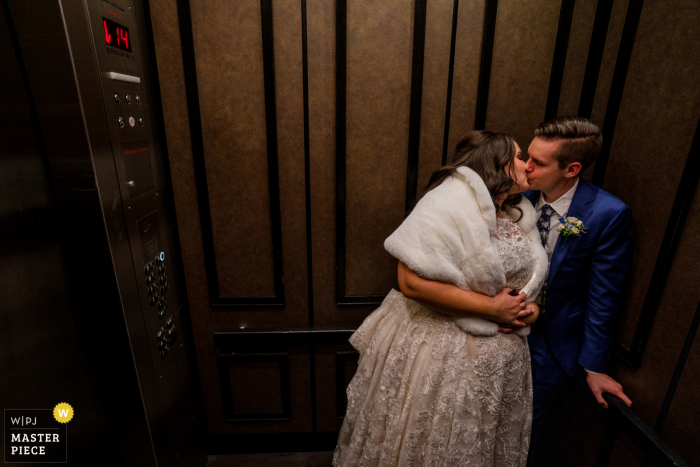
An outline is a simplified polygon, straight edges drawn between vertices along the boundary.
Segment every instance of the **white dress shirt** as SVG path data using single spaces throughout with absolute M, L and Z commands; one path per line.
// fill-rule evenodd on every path
M 550 228 L 545 247 L 550 264 L 552 256 L 559 234 L 555 227 L 560 223 L 558 219 L 567 217 L 568 211 L 579 183 L 578 176 L 576 181 L 572 187 L 558 199 L 552 202 L 547 203 L 544 199 L 544 195 L 540 191 L 540 196 L 538 201 L 535 206 L 538 220 L 541 215 L 542 209 L 545 204 L 548 204 L 554 211 L 551 216 L 550 221 Z M 584 368 L 589 373 L 596 374 L 600 374 L 589 370 Z M 536 302 L 541 305 L 540 300 L 540 296 Z M 542 313 L 545 313 L 543 308 Z
M 575 182 L 571 189 L 570 189 L 555 201 L 549 203 L 545 202 L 543 193 L 541 191 L 539 199 L 535 206 L 538 220 L 540 218 L 543 205 L 548 204 L 554 211 L 551 216 L 550 221 L 550 228 L 549 233 L 545 247 L 550 263 L 554 248 L 556 244 L 559 234 L 556 229 L 556 227 L 559 223 L 559 219 L 566 217 L 575 192 L 579 183 L 578 176 Z

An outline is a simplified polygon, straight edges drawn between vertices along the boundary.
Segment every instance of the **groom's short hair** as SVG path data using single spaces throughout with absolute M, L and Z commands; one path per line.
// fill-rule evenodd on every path
M 548 141 L 562 141 L 555 156 L 561 169 L 574 162 L 579 162 L 582 166 L 581 173 L 590 166 L 601 151 L 603 139 L 601 130 L 595 123 L 588 119 L 581 117 L 564 116 L 542 122 L 535 131 L 536 136 Z

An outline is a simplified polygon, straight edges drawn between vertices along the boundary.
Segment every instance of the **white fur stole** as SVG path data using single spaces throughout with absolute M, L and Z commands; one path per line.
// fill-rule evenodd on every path
M 385 240 L 384 247 L 392 255 L 421 277 L 448 283 L 492 297 L 505 287 L 505 274 L 503 265 L 491 240 L 496 228 L 496 211 L 490 195 L 482 179 L 472 170 L 466 167 L 459 167 L 454 173 L 422 198 L 401 225 Z M 542 245 L 536 225 L 536 211 L 524 196 L 518 206 L 523 212 L 518 224 L 529 239 L 534 250 L 537 264 L 533 275 L 528 283 L 519 291 L 527 293 L 528 300 L 534 300 L 544 283 L 548 269 L 548 257 Z M 469 317 L 454 317 L 456 325 L 475 336 L 492 336 L 498 332 L 498 324 L 484 319 Z M 521 336 L 529 334 L 529 325 L 516 331 Z M 519 215 L 516 210 L 507 213 L 516 219 Z

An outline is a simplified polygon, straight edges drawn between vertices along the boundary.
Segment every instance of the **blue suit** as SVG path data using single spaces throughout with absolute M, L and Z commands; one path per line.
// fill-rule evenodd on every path
M 580 178 L 566 217 L 575 217 L 582 221 L 586 230 L 583 234 L 569 237 L 565 247 L 563 237 L 559 237 L 552 254 L 548 276 L 544 312 L 533 326 L 528 341 L 531 353 L 534 393 L 534 413 L 532 435 L 532 448 L 536 441 L 546 412 L 563 381 L 584 368 L 597 373 L 607 373 L 610 349 L 614 339 L 617 320 L 623 301 L 630 269 L 633 235 L 631 211 L 623 202 L 596 186 Z M 540 191 L 529 191 L 524 194 L 535 206 L 540 196 Z

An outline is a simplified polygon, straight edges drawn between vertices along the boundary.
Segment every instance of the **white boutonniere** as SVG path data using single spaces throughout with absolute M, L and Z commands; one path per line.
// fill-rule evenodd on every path
M 586 228 L 580 220 L 574 217 L 568 217 L 559 219 L 560 223 L 555 229 L 564 237 L 564 242 L 563 247 L 567 247 L 566 246 L 567 241 L 570 236 L 577 236 L 586 231 Z

